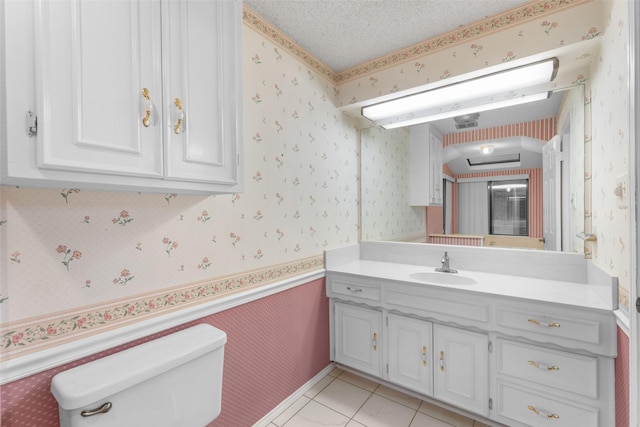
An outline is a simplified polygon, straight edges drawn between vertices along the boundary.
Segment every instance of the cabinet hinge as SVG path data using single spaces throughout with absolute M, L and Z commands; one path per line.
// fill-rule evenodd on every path
M 494 409 L 493 408 L 493 403 L 491 398 L 490 397 L 488 404 L 490 410 Z
M 490 341 L 489 340 L 488 347 L 488 352 L 491 353 L 492 353 L 493 349 L 493 343 Z
M 27 111 L 25 115 L 25 126 L 26 134 L 30 137 L 34 137 L 37 133 L 37 116 L 34 112 L 30 111 Z

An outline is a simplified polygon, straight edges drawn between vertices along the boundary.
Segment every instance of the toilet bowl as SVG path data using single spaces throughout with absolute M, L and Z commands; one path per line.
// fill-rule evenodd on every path
M 223 362 L 226 333 L 207 324 L 195 326 L 60 373 L 52 379 L 51 391 L 58 402 L 61 427 L 105 427 L 110 426 L 127 427 L 204 427 L 217 417 L 221 410 Z

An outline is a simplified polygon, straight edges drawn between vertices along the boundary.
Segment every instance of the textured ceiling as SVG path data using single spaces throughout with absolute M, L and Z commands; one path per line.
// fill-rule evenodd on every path
M 517 7 L 531 1 L 527 0 L 323 0 L 244 0 L 245 4 L 334 71 L 338 73 L 363 63 L 469 24 Z

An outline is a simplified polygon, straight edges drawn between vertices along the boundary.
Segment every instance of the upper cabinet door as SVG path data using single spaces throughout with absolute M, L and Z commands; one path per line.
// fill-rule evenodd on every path
M 168 119 L 164 129 L 167 155 L 166 174 L 169 179 L 196 181 L 208 183 L 233 184 L 239 180 L 239 146 L 241 125 L 240 121 L 241 75 L 240 71 L 241 25 L 242 2 L 236 1 L 203 1 L 169 0 L 162 3 L 163 13 L 163 58 L 165 73 L 165 97 L 164 112 Z
M 46 169 L 161 178 L 163 174 L 162 133 L 162 104 L 161 35 L 160 2 L 132 0 L 125 1 L 93 0 L 48 1 L 42 0 L 35 3 L 36 104 L 38 113 L 37 166 Z M 148 100 L 142 95 L 145 88 Z

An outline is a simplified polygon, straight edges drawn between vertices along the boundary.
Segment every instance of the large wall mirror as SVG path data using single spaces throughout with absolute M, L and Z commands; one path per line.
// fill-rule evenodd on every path
M 584 155 L 585 127 L 584 86 L 576 86 L 555 90 L 547 100 L 480 113 L 478 117 L 471 116 L 439 120 L 429 124 L 442 139 L 442 203 L 428 206 L 411 206 L 409 202 L 410 185 L 420 185 L 411 181 L 409 169 L 412 154 L 410 148 L 411 128 L 387 130 L 377 127 L 361 129 L 361 240 L 407 241 L 554 250 L 584 253 Z M 423 168 L 430 167 L 426 159 Z

